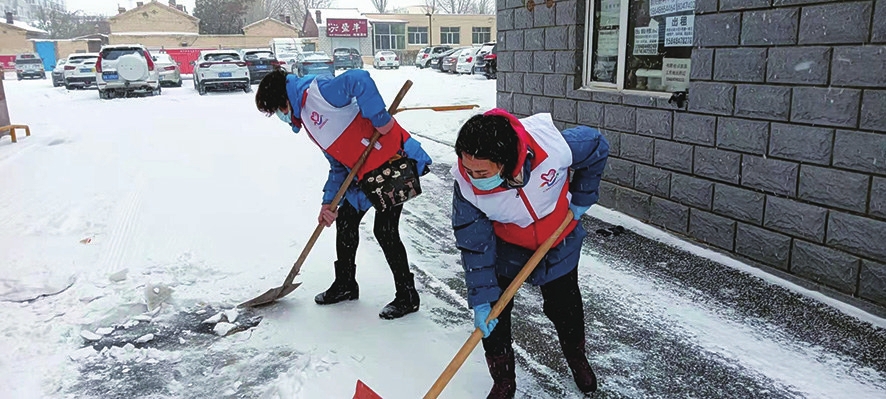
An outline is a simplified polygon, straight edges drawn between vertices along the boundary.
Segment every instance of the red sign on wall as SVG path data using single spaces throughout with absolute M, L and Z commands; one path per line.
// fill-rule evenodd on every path
M 14 70 L 15 68 L 15 60 L 16 56 L 14 55 L 0 55 L 0 65 L 6 70 Z
M 174 48 L 176 49 L 153 50 L 150 53 L 167 53 L 173 60 L 179 64 L 180 68 L 180 73 L 185 74 L 193 74 L 193 67 L 189 62 L 196 61 L 199 56 L 199 53 L 204 50 L 213 50 L 213 48 Z
M 326 19 L 326 31 L 327 37 L 368 37 L 368 23 L 366 19 Z

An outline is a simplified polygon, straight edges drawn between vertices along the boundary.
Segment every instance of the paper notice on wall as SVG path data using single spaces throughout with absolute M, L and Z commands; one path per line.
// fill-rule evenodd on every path
M 606 26 L 618 26 L 620 23 L 620 10 L 621 0 L 601 0 L 600 21 L 599 26 L 603 27 Z
M 635 28 L 633 52 L 633 55 L 657 55 L 658 51 L 659 33 L 658 26 L 650 26 L 648 27 L 639 27 Z
M 665 47 L 692 47 L 693 41 L 694 15 L 682 15 L 684 16 L 666 17 L 665 42 Z
M 664 58 L 662 74 L 663 78 L 663 86 L 665 87 L 665 91 L 673 92 L 674 91 L 682 91 L 688 89 L 690 77 L 691 59 L 671 58 Z
M 619 47 L 619 29 L 604 29 L 598 31 L 597 44 L 595 52 L 598 57 L 617 56 Z
M 650 0 L 649 9 L 650 16 L 657 16 L 676 13 L 676 12 L 691 11 L 695 11 L 695 0 Z

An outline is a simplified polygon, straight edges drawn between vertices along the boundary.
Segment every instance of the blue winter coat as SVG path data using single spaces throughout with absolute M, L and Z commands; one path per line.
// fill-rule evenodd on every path
M 329 75 L 306 75 L 300 78 L 295 75 L 287 76 L 286 90 L 292 109 L 292 115 L 298 117 L 301 113 L 301 99 L 313 80 L 317 80 L 320 93 L 329 104 L 338 107 L 344 107 L 356 99 L 362 116 L 370 120 L 376 128 L 388 123 L 392 117 L 388 111 L 375 83 L 366 70 L 352 69 L 333 77 Z M 330 204 L 335 195 L 351 170 L 324 152 L 330 166 L 328 177 L 323 189 L 322 204 Z M 411 137 L 404 142 L 403 155 L 416 161 L 419 174 L 424 174 L 426 167 L 433 162 L 418 141 Z M 358 187 L 355 179 L 345 192 L 345 199 L 359 211 L 365 211 L 373 206 L 364 193 Z M 301 126 L 292 125 L 293 133 L 299 133 Z
M 454 186 L 452 220 L 457 246 L 460 250 L 468 293 L 468 303 L 471 308 L 477 305 L 496 301 L 503 292 L 498 284 L 498 275 L 514 278 L 532 255 L 534 251 L 505 242 L 495 235 L 492 222 L 483 212 L 464 198 L 456 181 Z M 571 169 L 574 173 L 569 185 L 573 205 L 590 206 L 597 203 L 599 186 L 609 152 L 609 146 L 604 136 L 596 129 L 584 126 L 580 126 L 562 131 L 573 155 Z M 563 276 L 577 267 L 583 238 L 588 234 L 579 223 L 560 244 L 550 250 L 527 280 L 532 285 L 542 285 Z M 531 159 L 527 158 L 524 165 L 524 182 L 529 180 Z

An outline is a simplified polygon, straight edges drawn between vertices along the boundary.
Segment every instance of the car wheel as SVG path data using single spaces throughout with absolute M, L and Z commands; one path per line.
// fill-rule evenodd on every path
M 182 87 L 183 83 L 183 82 L 184 81 L 180 80 L 176 83 L 175 87 Z
M 65 84 L 65 86 L 66 90 L 70 90 L 69 91 L 74 89 L 73 86 L 71 86 L 67 84 Z
M 199 96 L 200 94 L 201 96 L 206 94 L 206 90 L 205 86 L 201 83 L 202 84 L 198 84 L 197 88 Z
M 250 93 L 252 91 L 251 86 L 252 85 L 247 84 L 243 89 L 244 93 Z

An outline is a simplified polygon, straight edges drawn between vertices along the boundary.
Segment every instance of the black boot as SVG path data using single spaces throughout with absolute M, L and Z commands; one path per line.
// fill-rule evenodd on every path
M 410 272 L 407 278 L 403 278 L 403 281 L 395 283 L 396 289 L 395 299 L 380 311 L 379 316 L 384 319 L 394 319 L 399 318 L 411 313 L 418 311 L 420 303 L 419 296 L 414 286 L 414 275 Z
M 568 346 L 570 347 L 562 346 L 567 363 L 573 375 L 574 380 L 579 390 L 586 394 L 597 390 L 597 382 L 595 374 L 587 361 L 585 346 L 585 341 L 583 340 L 578 344 Z
M 493 386 L 486 399 L 510 399 L 514 398 L 516 391 L 515 360 L 513 351 L 509 350 L 505 355 L 485 355 L 486 360 L 490 374 L 493 380 Z
M 356 266 L 353 264 L 345 264 L 336 260 L 335 265 L 335 279 L 329 289 L 315 296 L 315 303 L 323 305 L 332 304 L 347 300 L 356 300 L 359 296 L 359 287 L 355 279 L 355 272 Z

